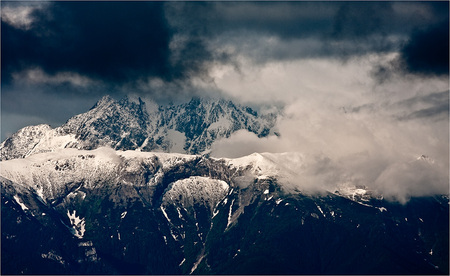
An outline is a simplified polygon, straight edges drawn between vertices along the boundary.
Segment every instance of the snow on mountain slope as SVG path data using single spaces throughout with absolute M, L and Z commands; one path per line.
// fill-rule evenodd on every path
M 147 104 L 140 99 L 134 100 L 127 98 L 117 101 L 106 95 L 93 106 L 88 112 L 74 116 L 63 125 L 54 129 L 47 125 L 25 127 L 4 141 L 0 146 L 0 159 L 5 160 L 24 157 L 28 155 L 68 147 L 82 149 L 93 149 L 104 146 L 108 146 L 118 150 L 130 150 L 176 152 L 197 154 L 208 151 L 211 145 L 216 139 L 230 136 L 233 132 L 243 129 L 254 133 L 261 137 L 271 134 L 276 120 L 276 114 L 259 115 L 250 108 L 237 105 L 230 101 L 218 100 L 193 99 L 188 103 L 163 107 L 163 106 L 147 111 Z
M 208 205 L 212 213 L 214 208 L 227 194 L 229 186 L 225 181 L 205 177 L 193 176 L 188 178 L 176 181 L 170 185 L 167 192 L 165 192 L 163 199 L 164 205 L 177 204 L 184 208 L 188 207 L 192 207 L 196 204 Z
M 81 274 L 124 274 L 128 273 L 145 274 L 261 274 L 272 266 L 274 274 L 304 273 L 322 271 L 322 259 L 331 265 L 323 270 L 331 275 L 344 271 L 355 271 L 367 274 L 380 267 L 379 274 L 416 271 L 426 274 L 448 271 L 448 224 L 448 197 L 418 198 L 404 205 L 374 197 L 368 188 L 348 183 L 334 183 L 337 190 L 313 194 L 286 188 L 290 185 L 300 185 L 309 172 L 311 159 L 299 153 L 257 153 L 237 159 L 220 159 L 204 156 L 154 152 L 122 151 L 104 147 L 93 150 L 61 149 L 0 162 L 0 182 L 2 189 L 2 243 L 10 251 L 17 245 L 34 247 L 29 253 L 9 251 L 1 255 L 9 260 L 20 257 L 24 266 L 30 267 L 48 260 L 66 271 L 85 271 Z M 260 269 L 260 264 L 265 262 L 269 264 Z M 2 263 L 14 272 L 9 263 Z
M 145 105 L 141 100 L 139 103 L 131 102 L 126 98 L 118 102 L 106 95 L 88 112 L 75 116 L 57 130 L 63 133 L 69 133 L 75 135 L 80 144 L 75 147 L 85 149 L 93 149 L 99 146 L 110 146 L 119 149 L 134 149 L 141 146 L 147 134 L 148 115 L 145 109 Z
M 0 144 L 2 159 L 23 158 L 33 154 L 44 152 L 54 151 L 54 150 L 67 147 L 77 142 L 73 134 L 62 135 L 48 125 L 42 124 L 43 125 L 31 126 L 23 128 Z
M 225 159 L 229 165 L 242 169 L 249 168 L 251 169 L 251 173 L 262 179 L 270 177 L 280 177 L 286 180 L 297 176 L 301 173 L 301 169 L 306 166 L 305 157 L 303 154 L 296 152 L 288 152 L 286 153 L 254 153 L 248 156 L 234 159 Z
M 142 165 L 154 168 L 160 166 L 163 171 L 197 157 L 192 155 L 156 153 L 149 153 L 130 151 L 123 152 L 103 147 L 92 151 L 72 149 L 62 149 L 47 153 L 37 154 L 21 159 L 15 159 L 1 162 L 0 175 L 12 181 L 26 185 L 36 190 L 37 194 L 41 196 L 43 200 L 53 200 L 65 196 L 71 192 L 77 190 L 83 185 L 84 188 L 92 188 L 101 183 L 120 183 L 132 185 L 151 185 L 156 184 L 150 181 L 143 184 L 140 176 L 143 172 Z M 154 182 L 158 179 L 152 179 Z
M 93 150 L 80 150 L 68 148 L 62 149 L 55 147 L 52 152 L 34 154 L 27 157 L 9 160 L 1 162 L 0 175 L 17 183 L 21 183 L 33 188 L 45 200 L 54 200 L 80 188 L 81 182 L 84 188 L 92 188 L 101 183 L 120 183 L 133 186 L 155 186 L 163 179 L 166 172 L 172 169 L 194 166 L 192 162 L 197 159 L 209 160 L 215 164 L 207 170 L 217 171 L 218 176 L 207 181 L 203 178 L 196 178 L 195 169 L 192 169 L 194 178 L 190 175 L 178 176 L 181 182 L 172 185 L 173 190 L 169 193 L 187 193 L 191 190 L 199 190 L 200 197 L 210 197 L 211 202 L 216 202 L 219 192 L 215 190 L 207 196 L 200 192 L 203 186 L 212 185 L 210 190 L 221 186 L 213 183 L 217 178 L 226 181 L 231 180 L 243 189 L 253 182 L 276 181 L 285 192 L 309 194 L 329 192 L 366 205 L 372 199 L 383 199 L 383 191 L 370 188 L 370 184 L 353 183 L 350 178 L 336 178 L 333 182 L 321 183 L 317 181 L 322 175 L 316 175 L 316 164 L 313 158 L 297 152 L 281 153 L 256 153 L 236 159 L 203 157 L 196 155 L 157 152 L 119 151 L 104 147 Z M 421 157 L 411 162 L 422 162 L 429 166 L 436 166 L 429 158 L 425 159 Z M 197 202 L 197 194 L 190 194 L 192 202 L 179 203 L 183 205 L 191 205 Z M 204 167 L 202 172 L 203 176 L 210 174 Z M 70 140 L 60 139 L 65 142 Z

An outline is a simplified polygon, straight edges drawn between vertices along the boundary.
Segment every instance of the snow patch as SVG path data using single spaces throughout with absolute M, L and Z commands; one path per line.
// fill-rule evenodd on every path
M 93 245 L 92 241 L 84 241 L 86 242 L 81 242 L 77 245 L 80 247 L 92 247 Z
M 217 210 L 216 208 L 213 213 L 212 219 L 213 218 L 219 213 L 219 212 L 218 208 Z
M 176 208 L 178 215 L 179 219 L 182 219 L 181 209 L 178 207 Z
M 80 239 L 82 239 L 84 235 L 85 231 L 85 219 L 78 216 L 76 216 L 76 210 L 73 211 L 73 213 L 72 215 L 68 209 L 67 211 L 67 215 L 70 220 L 71 225 L 73 230 L 73 234 Z
M 194 204 L 202 203 L 209 207 L 212 212 L 217 205 L 227 194 L 229 187 L 227 183 L 221 180 L 198 176 L 191 176 L 189 178 L 178 180 L 171 184 L 169 190 L 163 195 L 163 205 L 171 205 L 175 204 L 184 208 L 194 206 Z
M 320 206 L 316 204 L 316 206 L 321 213 L 322 213 L 323 217 L 326 217 L 324 212 L 322 210 Z
M 127 214 L 127 211 L 125 211 L 121 213 L 121 219 L 124 219 Z
M 26 206 L 26 205 L 21 202 L 20 198 L 16 195 L 14 195 L 13 199 L 14 197 L 14 199 L 17 203 L 18 204 L 19 204 L 23 211 L 28 210 L 30 209 Z
M 163 214 L 169 223 L 171 223 L 171 221 L 168 216 L 163 206 L 161 206 L 161 210 Z
M 200 264 L 204 257 L 204 255 L 202 255 L 194 264 L 189 274 L 192 274 L 197 268 L 199 264 Z
M 178 241 L 177 237 L 175 235 L 172 230 L 173 229 L 170 229 L 170 233 L 174 240 L 177 241 Z
M 64 265 L 65 263 L 65 262 L 61 256 L 57 255 L 54 251 L 49 251 L 51 252 L 41 254 L 41 257 L 45 259 L 49 259 L 57 262 Z
M 232 219 L 232 209 L 235 199 L 233 199 L 230 205 L 228 216 L 228 220 L 226 229 L 227 228 L 229 227 L 229 226 L 232 222 L 231 217 Z
M 38 199 L 45 204 L 46 203 L 43 191 L 43 187 L 41 186 L 37 189 L 36 190 L 36 194 L 38 195 Z

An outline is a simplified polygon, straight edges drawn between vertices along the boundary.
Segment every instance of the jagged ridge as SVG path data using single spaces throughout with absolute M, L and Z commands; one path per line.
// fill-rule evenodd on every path
M 233 132 L 244 129 L 263 137 L 274 133 L 272 129 L 276 120 L 276 114 L 259 115 L 250 108 L 234 104 L 230 101 L 220 100 L 216 101 L 194 98 L 188 103 L 164 107 L 162 106 L 155 110 L 147 110 L 146 105 L 140 98 L 135 102 L 126 97 L 118 102 L 107 95 L 99 101 L 88 112 L 74 116 L 60 127 L 52 129 L 47 125 L 42 125 L 23 128 L 0 144 L 1 160 L 5 160 L 25 157 L 36 153 L 52 151 L 58 148 L 71 147 L 81 149 L 94 149 L 104 145 L 119 150 L 161 151 L 195 154 L 207 152 L 212 144 L 216 139 L 229 137 Z

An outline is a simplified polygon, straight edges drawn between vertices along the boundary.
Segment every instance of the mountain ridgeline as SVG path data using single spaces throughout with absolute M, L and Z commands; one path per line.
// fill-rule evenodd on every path
M 301 191 L 287 192 L 281 180 L 284 166 L 276 167 L 283 156 L 275 154 L 255 154 L 238 159 L 218 159 L 205 156 L 127 151 L 114 151 L 106 147 L 93 150 L 62 149 L 57 152 L 38 154 L 22 159 L 3 161 L 0 179 L 1 186 L 2 248 L 2 274 L 245 274 L 448 274 L 449 196 L 413 198 L 405 205 L 388 201 L 364 188 L 351 185 L 317 193 Z
M 20 130 L 4 141 L 0 146 L 1 160 L 25 157 L 36 153 L 53 151 L 58 148 L 94 149 L 103 146 L 108 146 L 118 150 L 160 151 L 196 154 L 207 153 L 215 140 L 222 138 L 228 138 L 234 131 L 245 130 L 254 133 L 259 137 L 264 137 L 277 134 L 273 130 L 277 117 L 275 113 L 271 114 L 259 115 L 251 108 L 238 105 L 226 100 L 208 100 L 196 98 L 187 103 L 178 105 L 160 106 L 147 110 L 146 105 L 140 98 L 134 101 L 126 97 L 117 101 L 106 95 L 88 112 L 74 116 L 61 126 L 53 129 L 48 125 L 29 126 Z

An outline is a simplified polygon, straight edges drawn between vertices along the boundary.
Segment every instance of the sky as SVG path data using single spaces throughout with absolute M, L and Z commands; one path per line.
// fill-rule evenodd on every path
M 85 2 L 1 1 L 1 141 L 24 126 L 43 123 L 57 127 L 74 115 L 87 111 L 105 94 L 118 98 L 132 94 L 160 104 L 179 103 L 194 97 L 221 97 L 267 112 L 277 109 L 283 111 L 276 126 L 281 136 L 261 139 L 242 131 L 212 145 L 215 156 L 237 157 L 254 152 L 298 151 L 314 156 L 316 167 L 327 166 L 331 179 L 338 177 L 356 178 L 379 187 L 389 186 L 395 182 L 404 195 L 448 190 L 449 34 L 449 5 L 447 1 L 435 2 L 303 2 Z M 421 171 L 415 161 L 421 155 L 429 156 L 429 162 L 437 172 L 410 178 L 413 171 Z M 431 181 L 438 183 L 430 188 L 423 183 Z

